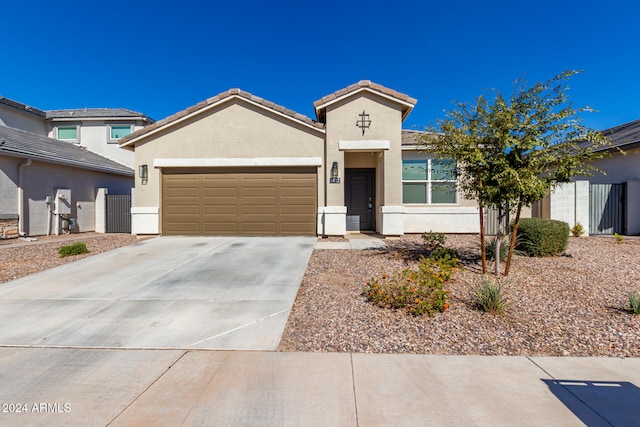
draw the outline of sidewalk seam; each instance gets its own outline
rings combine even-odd
[[[352,385],[354,400],[354,409],[356,425],[357,427],[359,426],[358,411],[357,397],[355,381],[355,371],[353,363],[353,353],[349,353],[350,357],[351,368],[352,374]]]
[[[154,385],[174,366],[191,350],[187,350],[180,355],[171,363],[146,387],[137,395],[119,412],[106,424],[106,427],[110,425],[129,408],[145,393]]]

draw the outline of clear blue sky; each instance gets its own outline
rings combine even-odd
[[[572,102],[577,106],[591,106],[600,112],[584,115],[584,123],[599,130],[640,118],[640,4],[637,0],[435,1],[328,0],[311,2],[226,0],[222,1],[41,0],[29,1],[8,0],[1,6],[3,40],[0,59],[0,95],[43,109],[98,107],[122,107],[140,111],[158,120],[232,87],[238,87],[315,119],[312,103],[323,96],[365,78],[417,98],[419,103],[404,123],[405,128],[422,127],[441,117],[453,100],[468,101],[492,87],[509,94],[514,80],[522,76],[532,83],[550,78],[568,68],[585,70],[570,81]]]

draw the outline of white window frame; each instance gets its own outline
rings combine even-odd
[[[63,141],[70,142],[79,143],[80,139],[80,126],[78,125],[72,125],[67,124],[63,125],[56,125],[56,139]],[[59,129],[62,128],[75,128],[76,130],[76,138],[74,139],[64,139],[60,138],[59,133]]]
[[[130,133],[134,133],[134,129],[133,125],[124,123],[113,123],[107,125],[107,139],[108,143],[118,143],[119,139],[121,138],[115,139],[111,137],[112,133],[112,127],[129,127],[130,131]]]
[[[426,155],[409,155],[405,152],[403,155],[402,161],[407,160],[427,160],[427,178],[424,180],[408,180],[402,179],[403,193],[403,198],[402,203],[405,205],[419,205],[442,206],[451,206],[459,204],[459,192],[458,181],[457,179],[449,180],[436,180],[432,179],[432,160],[440,160]],[[432,203],[432,184],[436,184],[438,183],[455,183],[454,203]],[[404,183],[409,183],[425,184],[426,198],[426,203],[420,203],[406,202],[404,199]],[[456,162],[453,159],[451,161]]]

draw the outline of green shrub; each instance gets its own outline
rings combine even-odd
[[[58,251],[60,258],[73,255],[84,254],[89,252],[84,242],[76,242],[69,245],[58,247]]]
[[[508,283],[508,281],[501,283],[497,280],[495,283],[485,276],[484,276],[480,285],[474,288],[473,291],[475,301],[478,307],[486,313],[493,314],[500,314],[505,311],[509,304],[506,298],[504,290]]]
[[[628,295],[629,304],[630,310],[632,314],[636,315],[640,314],[640,293],[636,291],[634,292],[630,292]]]
[[[569,231],[569,227],[567,223],[560,221],[537,218],[522,218],[519,223],[518,234],[517,249],[521,251],[526,255],[540,257],[558,255],[565,251],[568,243]]]
[[[583,227],[580,223],[576,223],[571,229],[571,234],[575,237],[579,237],[586,233],[585,232]]]
[[[437,261],[427,258],[421,258],[418,270],[405,269],[400,272],[395,271],[390,275],[384,274],[380,277],[376,277],[367,281],[363,289],[363,294],[369,302],[382,308],[399,309],[405,309],[409,313],[413,315],[433,314],[447,310],[449,306],[448,297],[449,291],[444,289],[444,285],[455,269],[450,261],[442,260]]]
[[[453,249],[444,247],[438,247],[434,249],[431,252],[428,257],[434,260],[446,259],[457,260],[458,256],[457,252]]]
[[[614,237],[616,241],[617,244],[622,244],[624,242],[624,238],[623,236],[618,234],[619,233],[614,233]]]
[[[430,251],[439,247],[443,247],[446,241],[446,236],[442,233],[435,233],[431,231],[422,234],[422,238],[426,248]]]

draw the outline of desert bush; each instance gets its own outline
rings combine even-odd
[[[521,251],[526,255],[540,257],[557,255],[563,253],[566,249],[568,243],[569,231],[569,227],[567,223],[561,221],[538,218],[522,218],[520,222],[517,234],[518,239],[516,248]]]
[[[623,236],[618,234],[619,233],[614,233],[614,237],[616,241],[617,244],[622,244],[624,242],[624,238]]]
[[[580,223],[576,223],[571,229],[571,234],[575,237],[579,237],[586,233],[583,227]]]
[[[629,293],[628,296],[630,312],[635,315],[636,315],[640,314],[640,292],[635,291]]]
[[[476,304],[480,309],[486,313],[493,314],[500,314],[505,311],[509,304],[506,298],[504,289],[508,285],[509,281],[501,282],[497,281],[495,282],[491,281],[488,277],[484,276],[480,284],[473,289],[473,293]]]
[[[89,252],[84,242],[75,242],[69,245],[62,246],[57,249],[59,254],[60,258],[73,255],[84,254]]]
[[[429,258],[422,258],[419,263],[418,270],[406,269],[399,272],[394,270],[390,275],[384,274],[379,277],[375,277],[367,281],[363,289],[363,294],[369,302],[382,308],[399,309],[404,309],[409,313],[413,315],[433,314],[447,310],[449,306],[449,291],[444,288],[444,284],[448,281],[455,268],[449,260],[433,260]]]
[[[486,242],[485,247],[487,259],[492,261],[495,260],[496,244],[497,237],[493,239]],[[511,241],[508,235],[501,240],[500,251],[500,260],[506,260],[508,255],[509,248]],[[514,248],[514,255],[523,255],[523,251],[516,249],[519,241],[518,237],[516,240],[516,248]]]
[[[445,247],[438,247],[433,249],[431,253],[429,254],[429,258],[436,260],[445,259],[458,260],[458,254],[454,249]]]
[[[446,240],[446,236],[442,233],[435,233],[431,231],[422,233],[422,239],[426,248],[429,250],[432,250],[445,245]]]

